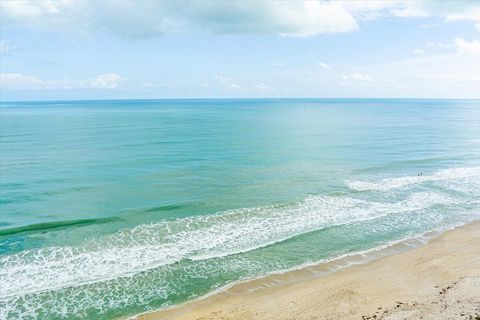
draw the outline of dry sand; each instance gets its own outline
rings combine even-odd
[[[145,314],[138,316],[140,320],[163,319],[181,320],[190,319],[276,319],[387,319],[391,320],[410,319],[473,319],[480,320],[480,221],[447,232],[430,241],[425,245],[409,251],[384,257],[362,265],[356,265],[322,277],[305,277],[313,272],[303,270],[288,272],[281,276],[282,283],[273,286],[269,285],[277,279],[273,276],[236,285],[222,292],[166,310]],[[317,271],[326,267],[318,266]]]

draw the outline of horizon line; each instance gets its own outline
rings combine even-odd
[[[184,98],[174,97],[172,98],[109,98],[87,99],[58,99],[36,100],[0,100],[0,104],[7,103],[17,103],[40,102],[78,102],[101,101],[160,101],[177,100],[175,101],[188,100],[480,100],[480,98],[447,98],[419,97],[410,97],[406,98],[394,97],[226,97],[208,98],[204,97]]]

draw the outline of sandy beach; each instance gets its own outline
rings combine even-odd
[[[332,266],[327,264],[311,267],[238,284],[216,294],[169,309],[141,315],[136,318],[140,320],[165,319],[179,320],[190,319],[389,319],[480,319],[480,222],[475,222],[447,232],[412,250],[379,258],[365,264],[358,264],[321,277],[322,271],[329,270]]]

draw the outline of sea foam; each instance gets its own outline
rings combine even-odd
[[[480,177],[480,167],[470,167],[466,168],[461,168],[445,169],[429,175],[418,175],[384,179],[378,182],[348,180],[344,183],[351,189],[359,191],[375,190],[382,191],[387,191],[393,189],[400,188],[431,181],[439,181]]]
[[[56,289],[68,286],[76,286],[121,277],[130,276],[142,271],[174,263],[184,259],[198,260],[224,256],[252,250],[279,242],[300,234],[331,226],[367,220],[390,214],[399,214],[421,210],[440,204],[454,204],[456,200],[442,193],[428,192],[417,192],[398,202],[376,202],[346,197],[314,196],[292,206],[271,206],[233,210],[209,216],[199,216],[138,226],[130,230],[122,230],[110,236],[88,241],[80,247],[49,247],[6,256],[0,258],[0,298]]]

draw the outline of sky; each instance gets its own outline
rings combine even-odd
[[[65,0],[0,0],[0,100],[138,99],[185,98],[335,97],[343,98],[480,98],[480,1],[229,1]]]

